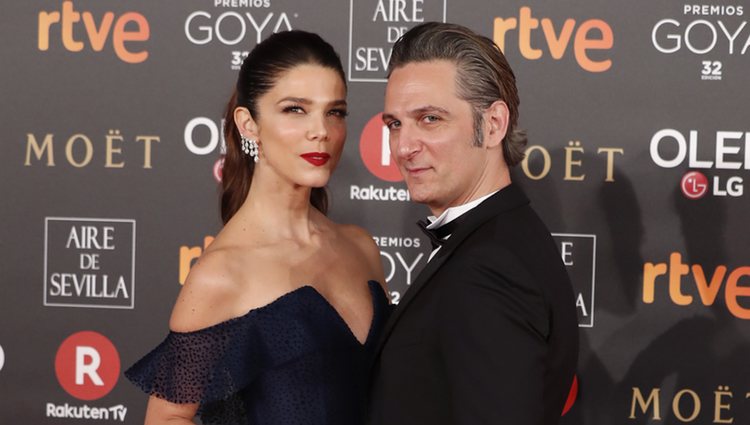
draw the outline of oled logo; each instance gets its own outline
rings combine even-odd
[[[446,14],[447,0],[379,0],[375,2],[357,2],[350,0],[349,45],[349,58],[348,69],[349,81],[366,82],[386,82],[385,77],[392,50],[392,46],[402,34],[418,24],[430,21],[436,21],[445,22]]]
[[[744,14],[744,7],[740,5],[716,5],[686,4],[682,6],[681,16],[674,18],[664,18],[655,23],[651,32],[651,41],[653,46],[658,52],[669,55],[674,54],[698,55],[702,60],[696,62],[695,72],[701,80],[715,81],[722,80],[725,75],[724,62],[736,54],[745,55],[750,47],[750,31],[747,20],[740,19]]]
[[[212,174],[216,182],[220,183],[222,179],[222,173],[224,161],[223,155],[226,153],[226,144],[223,132],[224,122],[224,118],[216,122],[206,117],[197,117],[190,120],[185,126],[183,135],[185,147],[192,153],[196,155],[203,156],[215,153],[218,147],[220,156],[214,163],[212,169]]]
[[[553,238],[558,245],[562,259],[572,283],[578,315],[579,327],[586,327],[590,328],[594,326],[594,310],[596,251],[596,235],[590,234],[574,234],[552,233]]]
[[[696,302],[696,296],[704,306],[713,306],[723,287],[724,303],[731,314],[738,318],[750,320],[750,287],[740,284],[741,281],[747,283],[750,278],[750,267],[746,266],[740,267],[730,271],[726,265],[719,265],[712,271],[704,269],[700,264],[689,265],[682,262],[682,255],[676,251],[669,255],[669,261],[661,263],[645,263],[643,270],[643,290],[642,301],[647,304],[653,304],[658,296],[662,296],[666,290],[671,303],[680,306],[688,306]],[[682,277],[688,277],[685,281]]]
[[[135,235],[135,220],[116,219],[46,217],[45,222],[45,260],[44,305],[49,306],[134,309]]]
[[[690,130],[687,137],[681,132],[675,129],[662,129],[655,133],[650,142],[650,154],[654,163],[661,168],[675,168],[686,162],[689,168],[694,169],[717,170],[750,170],[750,132],[732,131],[717,131],[713,143],[699,142],[699,134],[697,130]],[[710,192],[713,196],[728,197],[742,197],[744,190],[743,178],[738,175],[729,175],[725,172],[720,175],[713,175],[711,180],[702,173],[696,171],[685,174],[680,183],[681,191],[690,199],[698,199]]]
[[[556,28],[554,22],[549,18],[540,19],[533,17],[531,7],[524,6],[519,9],[519,16],[510,18],[498,17],[494,18],[494,29],[493,36],[495,44],[507,55],[506,37],[510,34],[514,34],[518,41],[518,49],[523,57],[530,60],[537,60],[543,57],[546,50],[553,59],[558,60],[563,58],[568,47],[572,42],[572,50],[577,63],[583,69],[589,72],[603,72],[611,69],[612,61],[608,55],[609,51],[613,46],[614,39],[612,30],[608,23],[600,19],[591,19],[581,22],[579,26],[574,19],[569,18]],[[543,38],[539,36],[537,30],[541,24]],[[536,45],[531,45],[534,40]]]
[[[113,12],[107,12],[98,20],[92,13],[87,11],[81,12],[75,11],[73,1],[67,0],[62,3],[62,11],[40,11],[38,17],[38,50],[43,51],[49,50],[51,38],[55,39],[59,33],[63,47],[70,52],[80,52],[88,45],[94,52],[102,52],[111,34],[111,46],[118,58],[127,63],[135,64],[144,62],[148,58],[149,52],[139,44],[148,41],[150,34],[149,24],[144,16],[136,12],[127,12],[117,17]],[[76,39],[76,35],[84,34],[82,39]]]
[[[299,13],[287,11],[272,10],[272,0],[226,1],[218,0],[213,2],[214,6],[218,11],[196,10],[185,19],[184,30],[186,38],[194,45],[206,45],[212,43],[216,43],[226,46],[233,46],[240,45],[253,47],[271,34],[294,29],[298,24],[300,17]],[[249,53],[249,50],[231,50],[230,55],[230,69],[238,70]],[[220,9],[237,9],[223,11]]]
[[[88,401],[98,400],[110,393],[118,381],[121,366],[119,354],[112,342],[102,334],[92,331],[82,331],[74,334],[65,339],[59,347],[55,357],[55,373],[60,386],[71,396],[79,400]],[[120,404],[112,407],[93,407],[85,404],[81,405],[46,403],[46,417],[51,418],[113,420],[124,422],[127,411],[126,407]]]
[[[360,156],[366,168],[378,179],[388,182],[402,182],[403,178],[391,154],[389,142],[389,132],[382,120],[382,114],[379,113],[370,119],[364,128],[360,136]],[[410,201],[408,190],[391,186],[383,188],[372,185],[366,186],[350,185],[350,199],[355,200],[398,201]]]

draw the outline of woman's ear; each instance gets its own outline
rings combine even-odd
[[[241,134],[251,139],[258,140],[258,128],[257,124],[249,110],[245,107],[236,107],[233,116],[237,127]]]

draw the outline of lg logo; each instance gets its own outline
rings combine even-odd
[[[82,331],[74,334],[65,339],[57,351],[55,362],[55,370],[58,381],[65,391],[75,398],[82,400],[95,400],[103,397],[109,393],[117,383],[120,372],[120,360],[119,355],[115,347],[109,339],[99,333],[91,331]]]
[[[363,129],[360,139],[360,155],[367,169],[374,175],[382,180],[392,182],[398,182],[403,180],[396,164],[392,159],[389,143],[389,132],[387,127],[383,123],[382,118],[382,114],[377,114],[369,120]]]

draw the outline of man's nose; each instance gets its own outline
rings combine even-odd
[[[408,125],[402,125],[398,132],[391,134],[390,144],[392,153],[399,158],[397,159],[409,159],[419,151],[420,143],[418,130]]]

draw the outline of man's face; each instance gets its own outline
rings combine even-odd
[[[478,192],[483,184],[488,162],[487,150],[482,147],[473,146],[473,121],[471,105],[456,95],[456,66],[452,62],[441,60],[408,64],[393,71],[387,83],[383,119],[390,131],[390,147],[392,155],[406,181],[411,197],[416,202],[425,203],[437,216],[450,207],[463,204],[485,194]]]

